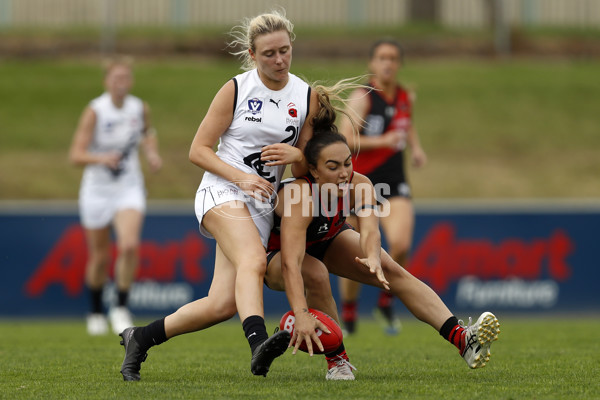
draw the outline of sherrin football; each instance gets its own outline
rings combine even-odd
[[[309,312],[327,327],[331,333],[328,334],[319,329],[316,329],[317,334],[324,348],[324,352],[322,353],[314,341],[314,339],[312,345],[314,354],[328,353],[337,349],[342,344],[343,336],[341,329],[334,319],[325,313],[315,309],[309,308]],[[288,331],[292,336],[295,328],[295,318],[294,314],[290,309],[281,319],[279,329]],[[303,341],[298,349],[308,353],[306,342]]]

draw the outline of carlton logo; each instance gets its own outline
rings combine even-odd
[[[137,277],[138,281],[175,282],[179,276],[189,283],[200,283],[206,279],[206,275],[201,265],[201,260],[207,255],[208,251],[205,244],[196,232],[191,232],[178,242],[172,241],[161,244],[151,241],[145,241],[141,244],[140,255],[140,264]],[[82,293],[84,286],[85,267],[87,259],[86,241],[82,228],[78,225],[73,225],[66,230],[25,284],[25,293],[31,297],[37,297],[43,295],[47,288],[53,285],[63,286],[68,296],[76,296]],[[113,262],[116,252],[113,246]]]
[[[557,229],[547,238],[536,238],[528,242],[518,238],[508,238],[497,244],[485,239],[476,239],[466,240],[457,238],[455,227],[449,223],[439,223],[432,228],[416,250],[410,262],[409,271],[418,278],[427,282],[436,292],[443,294],[451,284],[467,276],[474,277],[482,280],[507,279],[519,279],[530,281],[547,278],[557,281],[565,281],[571,276],[572,270],[567,261],[568,256],[575,250],[574,244],[564,231]]]

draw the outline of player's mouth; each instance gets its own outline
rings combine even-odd
[[[338,187],[341,192],[345,194],[348,190],[349,189],[349,185],[348,181],[343,181],[339,183],[338,182]]]

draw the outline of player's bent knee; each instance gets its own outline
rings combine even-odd
[[[327,268],[312,268],[310,269],[303,269],[302,274],[303,279],[306,290],[319,291],[330,288],[329,274]]]
[[[129,242],[120,243],[118,249],[119,253],[123,255],[129,256],[133,256],[136,255],[139,249],[139,242],[137,241],[127,241]]]
[[[223,303],[215,304],[212,310],[213,315],[214,319],[221,321],[225,321],[231,318],[236,314],[237,310],[235,302],[225,302]]]
[[[240,261],[237,267],[237,271],[241,271],[254,274],[255,275],[264,276],[266,272],[267,268],[266,260],[266,256],[262,255],[261,257],[251,257]]]

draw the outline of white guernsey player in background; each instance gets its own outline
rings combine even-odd
[[[151,170],[156,172],[162,165],[154,130],[150,127],[148,106],[141,99],[129,94],[134,81],[129,60],[119,59],[107,63],[104,82],[106,92],[90,102],[81,116],[70,150],[70,159],[75,165],[85,165],[79,195],[79,207],[81,223],[85,230],[88,249],[88,261],[86,267],[86,282],[91,298],[91,309],[86,321],[89,335],[107,334],[108,326],[102,303],[102,291],[108,279],[111,257],[110,228],[114,228],[118,253],[114,275],[117,291],[116,301],[109,313],[112,329],[116,334],[133,325],[127,305],[128,295],[136,274],[138,263],[138,252],[146,203],[144,180],[138,156],[138,147],[142,145]]]

